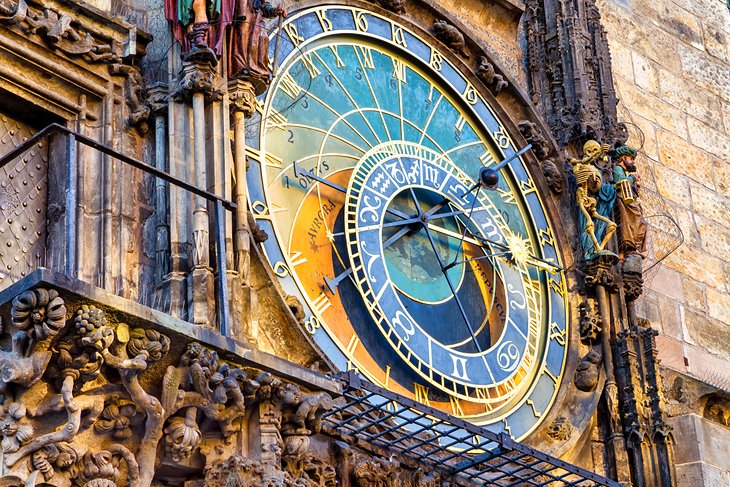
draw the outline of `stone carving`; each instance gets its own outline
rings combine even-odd
[[[202,439],[202,435],[197,423],[197,409],[190,407],[184,417],[175,417],[170,420],[168,425],[164,431],[165,435],[164,440],[166,452],[169,454],[174,462],[179,463],[188,459],[194,450],[198,448]]]
[[[247,216],[249,225],[254,242],[258,243],[262,243],[268,240],[269,237],[265,230],[260,227],[256,221],[255,218],[251,212],[248,212]]]
[[[50,346],[50,339],[56,336],[65,324],[66,310],[64,303],[55,290],[48,290],[40,288],[24,292],[13,300],[11,312],[11,326],[18,331],[12,336],[11,351],[0,350],[0,393],[5,394],[9,384],[17,384],[26,388],[30,387],[40,379],[51,358],[52,354],[48,350]],[[35,353],[31,354],[32,349]]]
[[[708,403],[705,407],[703,411],[703,417],[712,421],[720,424],[724,426],[728,425],[727,417],[727,413],[723,409],[720,404],[716,403]]]
[[[299,323],[303,322],[306,316],[305,309],[298,297],[291,295],[287,295],[285,299],[286,304],[292,312],[295,318]]]
[[[212,99],[218,99],[220,96],[220,92],[214,89],[216,74],[215,67],[217,63],[215,57],[207,56],[203,53],[191,51],[186,58],[182,65],[178,78],[178,88],[173,96],[179,100],[185,100],[189,99],[196,93],[202,93]]]
[[[509,84],[502,75],[496,73],[494,67],[486,57],[482,56],[477,71],[477,75],[481,80],[490,90],[495,97],[505,88],[510,85]]]
[[[582,242],[586,260],[590,260],[599,255],[611,253],[604,249],[616,230],[616,225],[608,216],[612,214],[615,197],[615,190],[611,184],[602,184],[601,172],[597,166],[597,162],[609,151],[610,146],[600,144],[592,139],[584,144],[583,152],[585,156],[581,159],[570,159],[577,185],[576,200],[579,211],[579,222],[582,233]],[[603,235],[602,241],[597,240]]]
[[[579,305],[580,321],[579,321],[581,341],[586,344],[595,344],[599,339],[602,327],[600,320],[590,302],[585,301]]]
[[[595,0],[578,0],[570,2],[558,2],[543,0],[526,0],[524,22],[526,30],[528,62],[528,81],[534,104],[540,107],[558,142],[564,145],[573,142],[582,143],[591,138],[609,141],[613,144],[617,139],[625,140],[625,129],[617,121],[617,99],[613,85],[610,54],[606,35]]]
[[[121,441],[129,439],[134,435],[131,427],[140,425],[144,417],[132,401],[121,400],[117,397],[113,397],[112,399],[104,409],[94,426],[95,431],[101,435],[108,434],[116,440]]]
[[[621,268],[624,288],[624,293],[626,300],[630,302],[635,300],[643,293],[643,258],[640,254],[634,253],[626,256]]]
[[[584,392],[592,392],[597,386],[599,378],[599,365],[602,359],[601,354],[594,350],[590,350],[577,366],[574,382],[577,388]]]
[[[31,457],[32,466],[35,470],[40,471],[43,476],[47,481],[52,479],[56,475],[56,471],[66,470],[67,471],[77,463],[82,456],[76,449],[65,443],[58,443],[46,446],[34,452]]]
[[[264,371],[252,379],[247,373],[221,360],[216,352],[196,342],[173,342],[164,334],[152,328],[133,328],[113,321],[103,310],[89,303],[78,306],[67,321],[66,305],[55,290],[39,288],[23,292],[14,299],[4,332],[13,351],[2,351],[2,388],[5,398],[0,408],[0,446],[4,473],[1,481],[13,485],[44,483],[90,487],[150,487],[159,465],[165,463],[165,468],[204,469],[211,482],[203,485],[336,486],[335,467],[309,453],[310,437],[320,432],[322,414],[334,405],[328,393],[309,393]],[[261,455],[256,462],[231,458],[226,466],[218,461],[230,454],[229,446],[242,440],[231,438],[241,433],[247,410],[255,420]]]
[[[558,417],[551,423],[547,431],[547,434],[556,441],[565,442],[569,440],[572,434],[574,429],[569,419],[562,417]]]
[[[467,51],[464,36],[456,27],[444,20],[438,20],[433,22],[434,36],[451,49],[466,58],[470,57]]]
[[[389,460],[377,457],[360,463],[354,469],[355,486],[360,487],[388,487],[395,484],[400,466],[398,462],[393,459]]]
[[[534,123],[527,120],[524,120],[518,123],[518,128],[528,144],[532,144],[532,151],[539,160],[543,160],[550,154],[550,147],[548,142],[542,134],[540,129],[537,124]]]
[[[415,479],[415,487],[441,487],[441,477],[438,471],[433,471],[426,473],[423,469],[419,469],[416,473]]]
[[[17,402],[13,402],[4,406],[0,406],[0,432],[3,437],[0,444],[0,448],[4,454],[14,453],[18,451],[20,447],[30,442],[34,436],[34,430],[26,418],[27,411],[25,405]]]
[[[618,290],[618,281],[614,265],[617,261],[617,255],[610,253],[599,255],[587,263],[585,278],[587,284],[591,286],[603,286],[608,290],[615,292]]]
[[[563,175],[552,159],[548,159],[542,162],[541,166],[543,174],[548,185],[553,192],[558,195],[562,194],[563,190]]]
[[[272,487],[309,487],[313,485],[305,478],[293,478],[289,473],[274,469],[258,460],[254,460],[239,456],[233,456],[223,462],[218,462],[206,469],[204,485],[208,487],[247,487],[251,486]]]
[[[377,4],[378,3],[384,8],[398,14],[402,14],[406,13],[406,7],[407,0],[377,0]]]
[[[110,67],[110,74],[121,75],[125,77],[125,97],[129,112],[127,123],[130,127],[136,127],[142,135],[148,131],[149,127],[147,122],[152,112],[151,107],[146,103],[147,97],[144,81],[138,68],[120,64],[115,64]]]
[[[0,23],[18,26],[30,34],[42,37],[49,45],[70,56],[80,56],[91,63],[103,63],[112,64],[122,62],[121,46],[98,41],[93,37],[91,33],[82,31],[73,18],[65,14],[61,14],[53,8],[47,7],[40,11],[30,9],[25,0],[19,0],[14,9],[0,4]]]

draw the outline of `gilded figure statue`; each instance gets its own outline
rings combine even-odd
[[[606,157],[607,153],[611,149],[610,145],[602,145],[594,140],[589,140],[584,145],[583,149],[584,157],[580,159],[570,159],[577,185],[576,202],[579,209],[579,221],[582,232],[581,238],[586,259],[589,260],[599,255],[612,253],[605,248],[618,227],[609,217],[612,213],[616,194],[612,184],[603,184],[601,172],[597,165],[598,161]]]
[[[615,162],[613,173],[613,181],[618,194],[618,213],[620,222],[619,235],[619,251],[624,256],[638,253],[643,255],[645,251],[647,223],[643,216],[643,210],[638,200],[640,185],[635,161],[637,154],[636,150],[627,146],[621,146],[612,151]]]

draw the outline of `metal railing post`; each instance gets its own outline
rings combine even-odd
[[[230,333],[229,326],[230,313],[229,306],[229,293],[227,276],[226,257],[226,220],[224,207],[221,201],[217,200],[215,203],[215,224],[218,276],[218,280],[217,284],[218,290],[218,316],[219,330],[220,334],[227,337]]]
[[[65,184],[65,251],[64,274],[75,278],[76,266],[77,226],[77,157],[76,136],[72,133],[68,133],[66,137],[66,151]]]

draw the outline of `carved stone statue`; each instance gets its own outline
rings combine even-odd
[[[573,159],[569,161],[573,168],[577,185],[576,202],[580,211],[579,222],[582,233],[582,242],[586,260],[591,260],[599,255],[611,253],[604,248],[616,230],[616,225],[609,217],[612,213],[615,196],[615,191],[612,184],[602,184],[601,172],[596,165],[597,161],[606,155],[611,147],[607,145],[602,145],[594,140],[589,140],[584,145],[584,159]],[[599,244],[598,238],[604,235]]]
[[[613,181],[619,195],[618,202],[618,210],[620,222],[619,237],[619,250],[624,256],[636,253],[644,253],[647,228],[647,223],[643,216],[643,210],[638,200],[639,182],[639,177],[636,171],[635,159],[638,151],[628,146],[621,146],[613,151],[617,159],[613,171]]]
[[[233,15],[234,22],[230,36],[228,52],[228,70],[230,78],[238,78],[249,79],[263,83],[264,88],[268,85],[271,74],[268,61],[269,40],[265,25],[265,19],[279,16],[286,17],[287,13],[282,7],[275,7],[267,1],[259,0],[235,0]]]

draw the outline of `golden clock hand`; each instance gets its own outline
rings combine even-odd
[[[419,200],[412,186],[409,190],[416,207],[419,211],[419,215],[421,222],[443,275],[444,275],[453,296],[467,327],[477,349],[478,353],[483,353],[473,328],[466,313],[466,311],[457,293],[438,250],[429,228],[429,217],[422,212]],[[487,343],[491,343],[490,331],[488,326],[484,328],[487,339]]]
[[[350,267],[334,278],[333,279],[325,278],[324,280],[327,287],[332,294],[336,294],[337,288],[342,281],[352,273],[352,268]],[[383,250],[394,244],[398,240],[412,230],[409,226],[406,226],[400,230],[383,243]],[[409,223],[420,222],[420,218],[415,218],[413,222],[409,221],[406,224],[405,220],[402,224],[406,225]],[[395,223],[402,223],[400,222],[392,222]]]
[[[339,185],[317,175],[312,172],[305,169],[298,165],[298,163],[294,160],[293,165],[295,176],[298,178],[304,176],[327,186],[343,193],[347,194],[347,190],[344,186]],[[412,218],[410,216],[398,210],[388,207],[387,212],[404,220]]]
[[[540,258],[530,254],[527,254],[525,263],[529,264],[554,274],[561,271],[565,268],[554,263]],[[483,248],[490,248],[487,246],[493,246],[514,255],[514,250],[508,246],[482,237],[476,236],[470,236],[465,236],[464,241]],[[429,220],[428,227],[432,230],[443,235],[459,239],[461,238],[461,234],[433,224]]]
[[[478,353],[482,354],[482,349],[478,341],[475,333],[466,313],[466,311],[458,295],[445,267],[437,248],[430,231],[428,223],[427,222],[423,225],[427,236],[438,262],[442,272],[448,284],[455,301],[464,320],[474,343],[477,349]],[[490,330],[488,326],[484,327],[487,344],[491,343]]]

